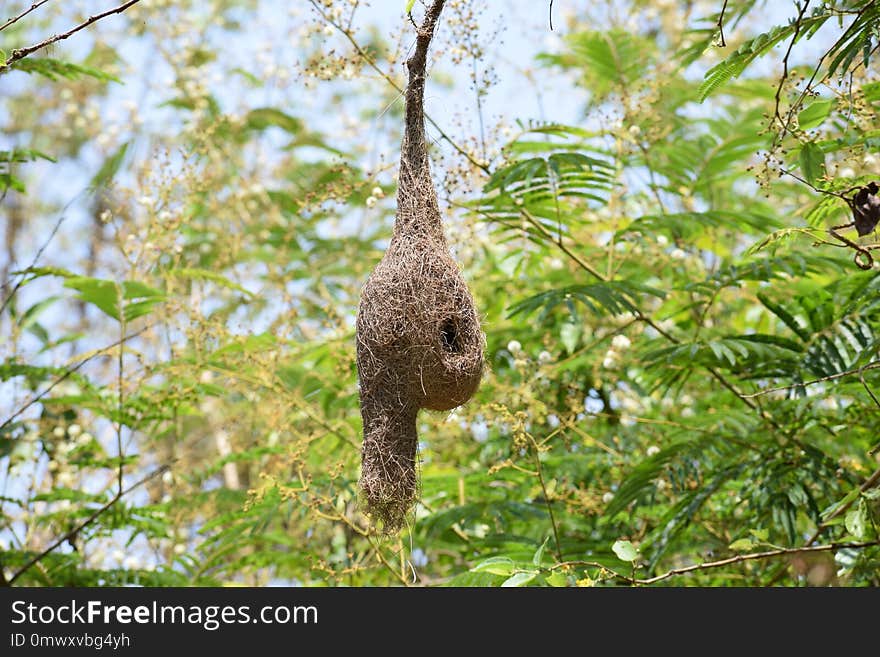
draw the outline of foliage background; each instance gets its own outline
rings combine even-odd
[[[873,71],[880,7],[865,1],[796,3],[652,1],[555,3],[551,34],[546,4],[450,0],[441,20],[427,98],[437,181],[450,241],[483,316],[488,370],[475,400],[449,414],[420,415],[422,499],[400,537],[378,537],[359,512],[356,491],[360,439],[352,329],[359,289],[391,234],[404,59],[414,37],[400,5],[330,0],[286,8],[271,0],[144,1],[0,70],[0,205],[4,239],[0,328],[0,569],[5,583],[36,585],[436,585],[766,585],[877,585],[880,409],[880,269],[867,260],[877,233],[842,243],[826,230],[851,221],[844,195],[878,177],[878,78]],[[0,31],[1,60],[112,5],[93,2],[48,3]],[[20,14],[31,2],[10,2],[0,20]]]

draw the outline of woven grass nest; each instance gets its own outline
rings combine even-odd
[[[406,92],[405,128],[401,151],[396,220],[392,238],[384,256],[363,286],[357,317],[357,361],[364,432],[360,487],[367,516],[386,533],[399,530],[418,496],[416,419],[419,409],[448,410],[465,403],[477,388],[482,374],[484,338],[472,298],[454,260],[450,257],[431,175],[425,137],[423,104],[427,50],[445,0],[434,0],[418,30],[415,52],[408,61],[409,82]]]

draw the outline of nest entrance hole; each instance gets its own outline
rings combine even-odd
[[[454,318],[447,318],[442,323],[440,329],[442,347],[448,352],[453,353],[460,353],[463,348],[461,337],[458,325]]]

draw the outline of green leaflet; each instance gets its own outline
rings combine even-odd
[[[797,33],[797,41],[816,30],[830,18],[831,14],[823,14],[818,16],[808,17],[802,20],[800,27],[793,23],[782,26],[775,26],[770,30],[755,37],[745,42],[731,55],[708,71],[698,91],[699,102],[704,102],[708,97],[716,92],[732,79],[740,76],[755,59],[771,51],[774,46],[783,40],[793,36]]]
[[[61,79],[75,80],[85,76],[105,82],[116,82],[122,84],[121,80],[117,77],[92,67],[86,66],[51,58],[31,56],[20,60],[12,64],[11,68],[30,74],[37,74],[48,78],[54,81]]]
[[[813,142],[808,142],[801,147],[799,158],[799,163],[801,171],[804,177],[809,183],[814,184],[825,174],[825,156],[822,148]]]
[[[529,314],[540,310],[539,319],[546,318],[557,306],[564,305],[572,316],[577,316],[577,306],[584,305],[593,313],[598,315],[607,314],[615,315],[628,311],[632,312],[638,310],[638,299],[643,295],[661,298],[665,295],[662,291],[628,281],[613,281],[586,285],[578,285],[546,291],[528,298],[513,305],[509,311],[509,318],[521,314]]]
[[[135,281],[124,281],[121,285],[113,281],[99,279],[88,277],[75,276],[67,279],[64,286],[79,291],[78,297],[84,301],[93,304],[110,317],[120,321],[131,321],[151,312],[155,305],[164,301],[165,297],[164,293],[143,283]]]

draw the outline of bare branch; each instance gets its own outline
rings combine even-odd
[[[168,463],[157,468],[127,488],[118,490],[114,497],[101,507],[96,510],[76,527],[66,533],[44,550],[33,557],[8,579],[5,585],[12,585],[18,578],[65,542],[74,538],[84,529],[90,525],[119,501],[124,496],[168,470],[172,464]]]
[[[2,25],[0,25],[0,31],[5,29],[30,13],[44,4],[50,0],[39,0],[38,2],[34,2],[30,7],[22,12],[16,16],[14,16],[8,20]]]
[[[117,7],[92,16],[83,22],[67,31],[67,32],[57,34],[31,46],[18,49],[14,49],[8,59],[2,64],[0,64],[0,73],[8,69],[14,63],[33,53],[58,41],[66,39],[85,28],[101,19],[111,15],[121,13],[141,0],[127,0],[129,1]]]
[[[719,46],[723,48],[727,46],[724,34],[724,16],[727,8],[728,0],[724,0],[716,25],[718,26],[720,42]]]
[[[11,424],[13,420],[23,413],[34,404],[38,402],[57,386],[92,360],[108,351],[141,334],[153,326],[152,324],[146,326],[135,332],[126,336],[102,349],[92,354],[67,370],[47,387],[29,400],[5,420],[0,425],[0,432]]]
[[[66,217],[65,213],[75,201],[79,198],[79,193],[66,204],[49,234],[35,255],[30,264],[24,271],[33,268],[37,263],[59,230]],[[24,283],[26,276],[22,276],[7,296],[0,305],[0,315],[4,311],[12,299]],[[3,286],[6,287],[7,282],[3,280]]]
[[[406,92],[388,73],[383,70],[369,54],[360,45],[354,37],[351,31],[340,24],[327,14],[316,0],[309,1],[324,21],[341,32],[352,45],[360,58],[394,89],[402,95]],[[465,158],[474,166],[488,174],[490,170],[486,164],[477,160],[450,137],[429,114],[425,114],[425,119],[438,133],[441,139],[445,141],[456,151]]]
[[[806,387],[820,383],[837,379],[856,374],[862,375],[864,371],[880,368],[880,361],[873,361],[864,366],[854,369],[815,379],[801,383],[771,388],[766,388],[757,392],[743,395],[746,398],[753,398],[776,392],[788,390],[795,387]]]
[[[805,0],[803,6],[799,8],[799,12],[796,20],[794,33],[782,61],[783,65],[783,72],[778,84],[775,95],[775,104],[774,117],[782,125],[783,135],[788,131],[792,115],[789,113],[787,121],[783,121],[779,111],[783,86],[789,75],[789,58],[792,52],[794,45],[798,38],[802,24],[803,18],[810,3],[810,0]]]
[[[847,543],[833,543],[816,546],[807,546],[792,548],[782,548],[760,552],[743,554],[716,561],[705,562],[684,567],[672,569],[654,577],[646,578],[635,578],[617,572],[600,563],[591,561],[570,561],[558,563],[545,570],[550,571],[574,567],[598,567],[615,577],[635,585],[650,585],[677,576],[693,572],[713,569],[744,562],[807,553],[834,551],[845,549],[861,549],[880,545],[880,539],[870,541]]]
[[[845,513],[861,496],[855,496],[845,503],[835,508],[824,520],[817,528],[810,538],[804,543],[804,550],[810,550],[812,545],[816,542],[824,530],[831,526],[831,521]],[[864,493],[878,485],[880,482],[880,468],[878,468],[859,486],[859,494]],[[784,574],[784,570],[780,569],[770,580],[767,584],[772,586],[782,578]]]
[[[795,548],[783,548],[761,552],[737,555],[729,558],[712,562],[707,562],[670,570],[660,575],[644,579],[634,579],[635,584],[652,584],[676,576],[692,572],[717,568],[743,562],[804,553],[810,553],[841,550],[842,549],[861,549],[880,545],[880,539],[871,541],[854,543],[834,543],[816,546],[807,546]]]

